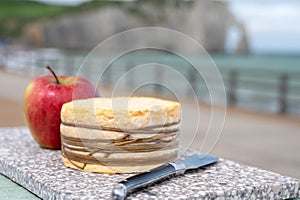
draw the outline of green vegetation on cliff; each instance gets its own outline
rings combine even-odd
[[[128,3],[119,1],[101,0],[94,0],[81,4],[77,6],[68,6],[48,4],[32,0],[0,0],[0,38],[17,38],[22,34],[22,30],[25,25],[33,21],[47,19],[56,17],[64,14],[75,13],[95,9],[106,6],[122,6],[127,12],[131,14],[136,15],[142,18],[147,19],[151,18],[140,11],[139,8],[140,4],[145,3],[150,3],[153,5],[160,7],[164,5],[168,2],[172,2],[174,0],[138,0],[133,3]]]
[[[30,0],[31,1],[11,0],[0,0],[0,38],[14,38],[20,36],[23,27],[28,23],[37,20],[52,18],[63,14],[87,10],[101,7],[110,4],[118,4],[118,2],[100,1],[93,1],[76,6],[69,6],[55,5],[38,2]]]
[[[67,7],[63,6],[50,5],[42,3],[31,1],[9,1],[3,0],[5,1],[0,1],[0,37],[6,37],[10,38],[15,37],[20,35],[22,29],[25,24],[34,20],[52,17],[62,13],[66,10]]]

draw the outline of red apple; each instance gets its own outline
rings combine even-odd
[[[87,80],[85,78],[73,76],[56,76],[52,69],[48,65],[47,68],[51,71],[52,75],[47,75],[35,78],[27,87],[23,99],[23,106],[25,118],[28,126],[34,139],[41,147],[53,149],[61,149],[60,126],[61,121],[60,116],[61,107],[65,103],[77,99],[84,99],[99,96],[94,86]]]

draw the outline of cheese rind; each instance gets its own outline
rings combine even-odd
[[[181,116],[180,104],[176,102],[146,97],[121,97],[113,99],[105,98],[96,98],[81,100],[77,100],[64,104],[61,110],[61,118],[62,158],[65,166],[80,170],[92,172],[113,174],[114,173],[133,173],[146,171],[168,162],[175,160],[178,155],[179,124]]]

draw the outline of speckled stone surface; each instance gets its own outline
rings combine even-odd
[[[116,183],[131,175],[126,174],[120,175],[110,175],[90,173],[78,171],[66,168],[62,164],[60,151],[49,150],[38,147],[33,140],[27,128],[0,128],[0,172],[20,184],[40,197],[44,199],[110,199],[111,190]],[[130,195],[128,199],[279,199],[292,198],[300,196],[300,181],[293,178],[282,176],[278,174],[243,165],[230,161],[221,159],[219,163],[213,165],[205,168],[188,172],[184,175],[173,178],[152,186]]]

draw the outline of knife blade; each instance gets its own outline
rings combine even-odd
[[[184,174],[186,170],[195,169],[214,163],[218,161],[218,157],[213,156],[209,155],[201,155],[196,153],[183,160],[166,164],[151,170],[135,175],[124,180],[120,182],[113,188],[112,195],[112,199],[117,200],[121,200],[125,199],[127,195],[139,188],[144,187],[166,178],[173,175],[177,175]]]

